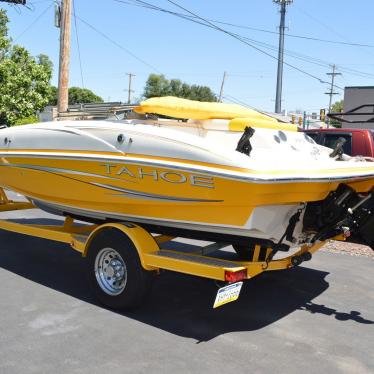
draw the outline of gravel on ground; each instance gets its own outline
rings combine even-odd
[[[331,240],[320,250],[323,251],[335,253],[341,253],[350,255],[355,256],[362,256],[369,257],[374,259],[374,250],[367,246],[362,245],[354,243],[339,241]]]

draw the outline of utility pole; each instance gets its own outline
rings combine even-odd
[[[129,77],[128,82],[128,89],[124,91],[127,91],[128,93],[128,99],[127,103],[130,104],[131,102],[131,93],[135,91],[133,90],[132,89],[132,77],[135,77],[136,75],[132,73],[126,73],[128,76]]]
[[[285,21],[287,5],[291,4],[294,0],[273,0],[273,2],[280,5],[280,10],[281,18],[280,16],[279,37],[278,62],[277,77],[276,95],[275,104],[275,113],[281,113],[282,93],[283,70],[284,56],[284,43],[285,25]]]
[[[65,112],[67,112],[68,106],[68,98],[69,76],[70,48],[71,19],[71,0],[62,0],[61,20],[60,27],[60,46],[59,69],[58,92],[58,114]]]
[[[335,76],[340,75],[341,75],[341,73],[337,73],[336,70],[336,65],[334,64],[330,67],[332,67],[332,72],[330,73],[325,73],[330,76],[331,76],[331,79],[330,90],[324,94],[329,95],[329,108],[328,112],[330,113],[331,111],[332,103],[332,99],[334,95],[338,95],[340,93],[334,92],[334,88],[335,86],[334,84],[335,80]],[[328,117],[327,123],[327,127],[329,127],[330,122],[330,118]]]
[[[223,77],[220,90],[219,99],[219,100],[217,101],[222,102],[224,87],[225,82],[227,75],[226,70],[223,75]]]

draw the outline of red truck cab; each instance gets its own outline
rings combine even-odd
[[[343,147],[344,153],[353,156],[357,156],[374,157],[374,130],[369,129],[335,128],[328,128],[324,129],[314,129],[302,130],[317,143],[333,149],[337,141],[341,137],[346,139],[346,142]]]

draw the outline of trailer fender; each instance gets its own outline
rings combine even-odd
[[[129,238],[133,243],[138,253],[141,263],[142,267],[146,270],[157,270],[158,268],[151,266],[147,265],[145,261],[145,254],[159,251],[159,247],[155,240],[151,234],[141,227],[135,224],[131,223],[108,223],[99,226],[94,230],[90,234],[85,244],[82,254],[83,257],[86,257],[90,247],[90,245],[97,235],[99,233],[105,230],[115,229],[121,232]]]

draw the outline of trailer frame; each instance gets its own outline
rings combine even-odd
[[[84,257],[88,256],[91,244],[99,233],[109,229],[113,229],[126,236],[133,244],[139,257],[142,268],[147,271],[158,273],[162,270],[167,270],[229,283],[250,279],[264,272],[288,269],[298,265],[304,261],[311,259],[311,255],[317,251],[324,245],[325,241],[317,242],[312,245],[304,245],[296,252],[286,257],[279,259],[273,259],[270,255],[272,249],[267,249],[265,260],[259,261],[261,246],[255,245],[252,261],[230,260],[209,256],[211,252],[229,245],[228,243],[215,243],[200,247],[199,251],[182,251],[176,248],[168,249],[160,247],[163,243],[172,241],[176,237],[163,235],[153,235],[142,227],[132,222],[118,222],[99,224],[76,225],[73,217],[66,216],[62,225],[46,225],[18,223],[7,219],[0,220],[0,229],[34,237],[65,243],[69,245]],[[9,199],[4,190],[0,188],[0,213],[18,210],[38,209],[32,202],[14,201]],[[346,240],[343,234],[332,239],[339,240]]]

